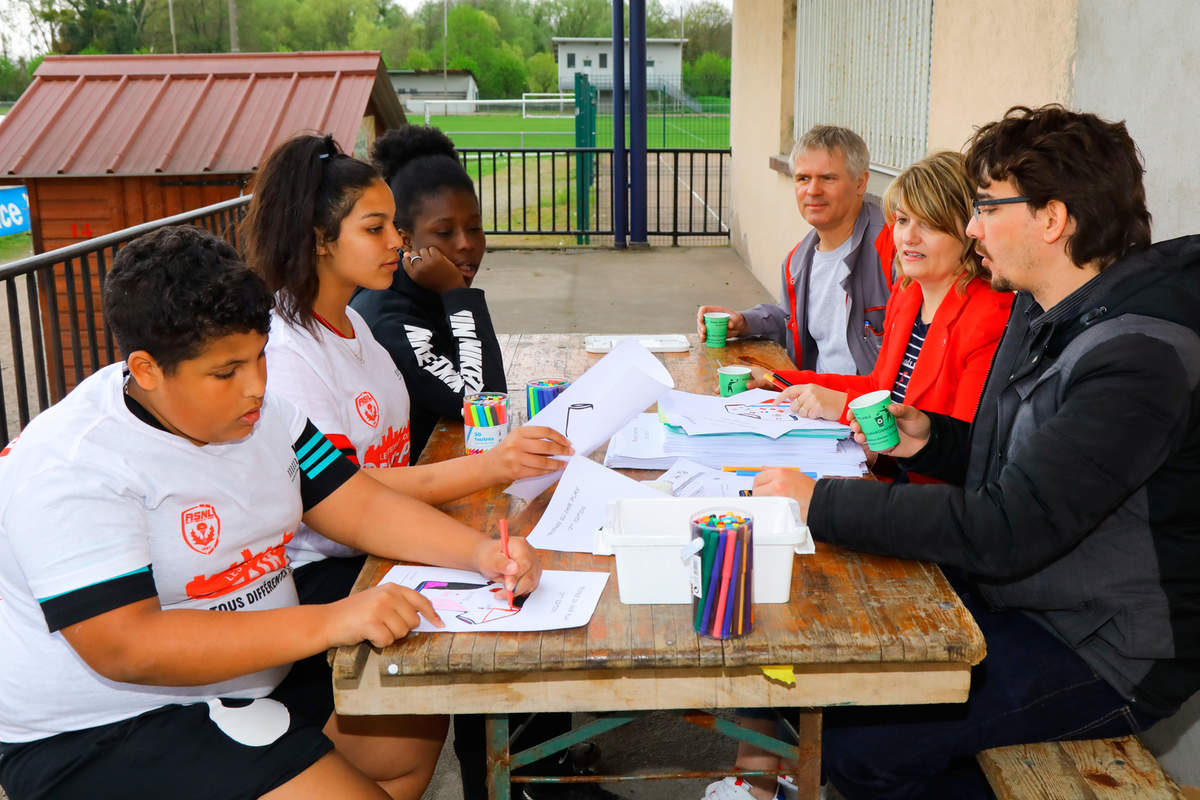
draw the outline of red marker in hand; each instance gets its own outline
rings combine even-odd
[[[503,555],[511,560],[509,549],[507,520],[502,518],[499,523],[501,539],[501,547]],[[507,597],[509,604],[509,611],[515,610],[513,590],[507,586],[509,579],[507,576],[505,579]]]

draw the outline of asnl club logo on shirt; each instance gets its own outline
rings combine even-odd
[[[203,555],[208,555],[214,552],[218,545],[220,533],[220,519],[212,504],[199,504],[184,510],[181,514],[181,526],[183,539],[190,548]]]
[[[355,398],[355,404],[356,410],[360,417],[365,423],[373,428],[379,424],[380,416],[379,404],[372,394],[368,391],[364,391]]]
[[[280,542],[256,554],[251,549],[243,549],[240,554],[241,561],[230,564],[227,569],[212,575],[197,575],[184,587],[188,597],[194,599],[223,597],[244,587],[273,572],[280,572],[265,584],[254,589],[243,597],[236,598],[220,610],[236,610],[252,604],[269,594],[290,571],[286,569],[290,563],[286,553],[286,545],[294,536],[294,531],[284,532]]]

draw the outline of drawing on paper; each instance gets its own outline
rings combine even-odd
[[[508,606],[503,584],[490,581],[482,583],[427,580],[418,584],[414,589],[429,599],[436,611],[448,613],[465,623],[474,625],[485,624],[518,614],[527,596],[514,597],[514,609]]]
[[[569,438],[569,433],[572,413],[575,412],[577,417],[585,411],[594,411],[594,404],[590,403],[571,403],[567,410],[563,433],[564,437]]]
[[[781,422],[800,421],[799,417],[791,412],[788,404],[782,403],[776,405],[768,402],[750,404],[738,403],[725,404],[724,408],[727,414],[744,417],[761,422]]]

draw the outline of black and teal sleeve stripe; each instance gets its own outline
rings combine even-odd
[[[44,598],[39,598],[39,603],[51,633],[107,612],[158,595],[150,565],[131,572],[99,583]]]
[[[303,510],[307,511],[319,503],[351,477],[359,469],[310,421],[306,421],[305,429],[293,445],[300,471],[300,481]]]

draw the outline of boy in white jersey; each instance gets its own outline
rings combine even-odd
[[[104,285],[104,312],[127,361],[102,370],[32,422],[0,459],[0,690],[0,781],[12,800],[55,797],[124,798],[302,797],[385,798],[389,795],[354,767],[357,754],[322,734],[332,708],[329,675],[290,669],[292,662],[364,639],[383,647],[408,633],[421,615],[438,620],[429,603],[411,591],[387,585],[329,604],[299,606],[284,549],[302,520],[335,540],[386,556],[477,570],[529,592],[539,577],[536,554],[521,541],[512,542],[509,560],[492,540],[362,475],[300,412],[283,400],[265,397],[264,353],[272,296],[226,243],[194,228],[173,228],[134,241],[120,252]],[[449,533],[432,542],[418,534],[433,523]]]

